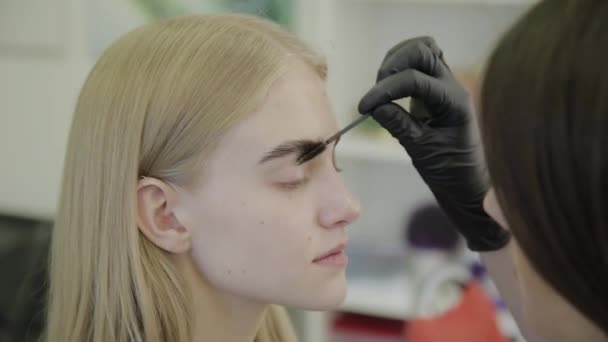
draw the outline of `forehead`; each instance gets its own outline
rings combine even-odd
[[[312,69],[303,63],[294,61],[290,64],[290,68],[272,85],[263,103],[257,111],[235,126],[228,135],[233,143],[244,144],[251,148],[271,148],[287,140],[300,139],[309,139],[316,140],[327,137],[333,133],[337,127],[326,92],[326,83]]]

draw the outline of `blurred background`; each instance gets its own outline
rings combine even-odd
[[[386,51],[401,40],[421,35],[432,35],[442,48],[453,71],[476,97],[485,60],[501,33],[532,4],[533,0],[106,0],[0,0],[0,341],[26,341],[35,339],[43,321],[46,255],[49,235],[57,203],[65,147],[75,100],[86,75],[100,53],[120,34],[148,21],[182,14],[234,12],[256,14],[278,22],[326,56],[329,64],[329,91],[339,123],[343,126],[357,116],[356,105],[362,94],[374,83],[376,71]],[[361,199],[363,210],[361,218],[350,230],[351,235],[348,296],[342,307],[334,312],[291,312],[302,342],[347,341],[465,341],[469,342],[524,341],[475,254],[466,251],[461,240],[439,210],[402,149],[371,121],[344,138],[337,150],[343,173],[353,192]]]

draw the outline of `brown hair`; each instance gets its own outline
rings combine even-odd
[[[480,120],[488,169],[496,190],[498,199],[517,241],[537,272],[578,310],[608,334],[608,57],[608,1],[555,0],[540,2],[504,36],[490,59],[482,89],[482,115]]]

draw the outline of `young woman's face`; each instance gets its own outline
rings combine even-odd
[[[203,181],[194,189],[182,194],[180,222],[192,231],[192,257],[205,279],[215,288],[226,293],[265,303],[273,303],[308,309],[324,309],[338,306],[344,298],[346,288],[344,255],[339,253],[330,258],[318,259],[333,250],[340,252],[347,242],[347,226],[359,217],[359,205],[346,188],[335,164],[334,145],[330,146],[316,158],[299,166],[295,160],[309,142],[327,138],[338,129],[326,95],[324,82],[303,63],[294,62],[292,68],[272,86],[261,108],[229,131],[222,140],[201,173]]]

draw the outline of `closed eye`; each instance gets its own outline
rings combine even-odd
[[[296,190],[303,186],[307,184],[309,180],[309,178],[303,178],[301,179],[288,182],[284,182],[278,183],[279,187],[285,190]]]

